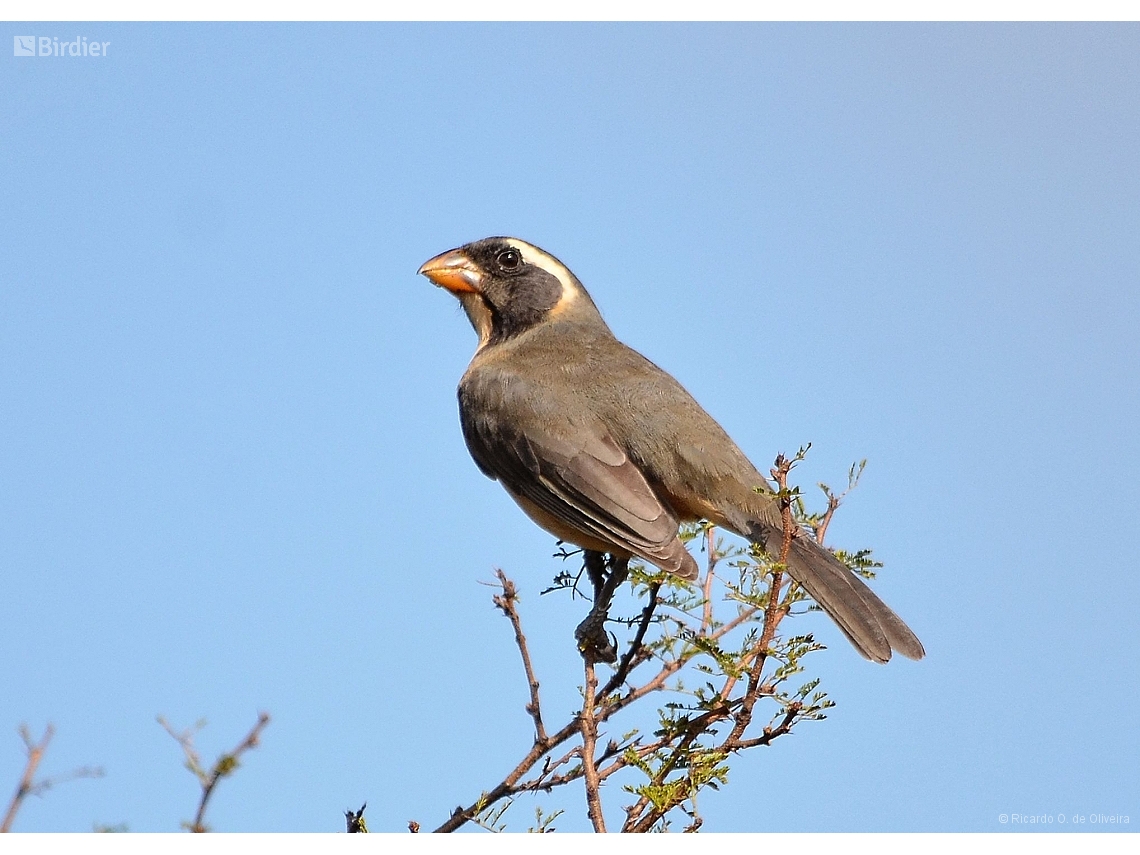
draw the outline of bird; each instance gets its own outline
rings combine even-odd
[[[702,519],[754,542],[772,555],[780,555],[784,537],[780,506],[770,484],[730,437],[674,377],[616,338],[582,283],[562,262],[541,248],[515,237],[495,236],[475,241],[432,257],[417,272],[456,296],[478,337],[477,349],[457,388],[462,435],[477,467],[500,485],[533,521],[562,541],[617,558],[637,558],[686,581],[697,579],[698,566],[679,536],[679,523]],[[915,661],[926,654],[913,631],[852,570],[802,529],[791,539],[786,571],[832,619],[862,657],[884,664],[896,652]]]

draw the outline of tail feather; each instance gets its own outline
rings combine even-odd
[[[788,572],[836,623],[859,653],[869,660],[884,663],[891,658],[892,650],[915,661],[924,657],[925,651],[920,641],[904,622],[857,576],[829,551],[802,533],[794,539],[788,557]],[[762,546],[772,555],[779,555],[782,539],[780,532],[764,524],[752,524],[748,539]]]

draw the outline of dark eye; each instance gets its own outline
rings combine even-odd
[[[502,250],[495,258],[499,266],[506,270],[513,270],[518,268],[521,263],[521,257],[518,251],[513,249]]]

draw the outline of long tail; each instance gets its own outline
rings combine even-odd
[[[904,622],[857,576],[831,553],[806,534],[800,534],[793,540],[788,559],[788,572],[831,617],[862,656],[872,661],[886,663],[894,651],[914,661],[923,658],[925,651],[920,641]],[[780,532],[762,523],[752,523],[747,533],[748,538],[766,549],[770,555],[779,556],[783,539]]]

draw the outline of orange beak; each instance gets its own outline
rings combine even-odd
[[[463,293],[479,293],[479,286],[483,277],[478,268],[458,249],[454,249],[437,256],[424,263],[417,272],[424,275],[435,284],[456,294]]]

